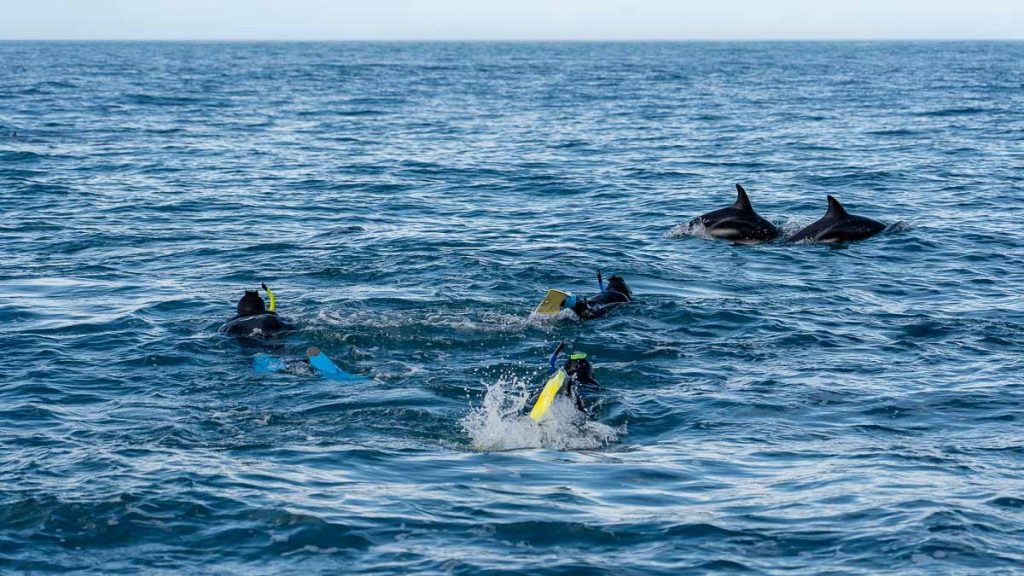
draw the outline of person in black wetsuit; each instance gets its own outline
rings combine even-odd
[[[563,368],[569,377],[566,380],[564,391],[572,400],[579,411],[589,415],[591,411],[583,404],[583,395],[597,390],[601,387],[594,377],[593,367],[587,358],[587,354],[578,352],[570,355]]]
[[[615,275],[610,277],[605,287],[601,281],[600,271],[598,275],[599,282],[602,286],[602,292],[590,298],[583,298],[572,296],[566,299],[563,306],[571,309],[580,319],[585,320],[597,318],[606,314],[622,304],[632,301],[632,293],[622,277]]]
[[[544,387],[535,394],[531,401],[530,417],[539,422],[548,411],[554,398],[549,391],[552,385],[558,387],[553,394],[560,395],[564,394],[570,399],[579,412],[588,417],[592,416],[591,409],[584,402],[584,398],[600,390],[600,386],[594,377],[594,371],[586,353],[578,352],[571,353],[561,370],[555,368],[557,359],[566,345],[562,342],[556,348],[549,358],[549,378]],[[564,373],[564,377],[559,380],[559,373]]]
[[[292,329],[291,325],[281,319],[275,312],[276,304],[275,296],[265,283],[261,287],[266,291],[270,300],[269,311],[264,301],[256,290],[247,290],[237,304],[237,314],[226,322],[220,329],[222,333],[245,336],[260,336],[267,337],[279,332]]]

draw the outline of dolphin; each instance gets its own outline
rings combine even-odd
[[[734,205],[707,213],[691,220],[688,225],[690,231],[694,231],[698,226],[703,227],[705,233],[715,238],[748,244],[772,240],[778,237],[781,233],[778,228],[757,214],[753,209],[745,190],[740,184],[736,184],[737,194],[737,199]]]
[[[834,196],[828,195],[828,210],[823,217],[799,231],[787,240],[791,242],[810,241],[829,243],[836,243],[856,241],[868,238],[884,230],[886,225],[878,221],[865,217],[849,214]]]

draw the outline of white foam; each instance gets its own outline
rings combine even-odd
[[[671,239],[677,239],[690,236],[707,239],[714,239],[707,231],[705,227],[702,223],[698,222],[694,224],[688,223],[681,223],[675,226],[666,233],[666,238]]]
[[[579,318],[572,309],[566,308],[554,314],[545,315],[531,312],[527,318],[527,322],[536,327],[542,327],[547,324],[558,323],[567,320],[579,320]]]
[[[501,451],[531,448],[541,448],[559,450],[596,449],[614,442],[625,432],[625,426],[614,428],[601,423],[587,420],[564,395],[559,395],[546,415],[538,422],[532,421],[526,414],[526,404],[531,396],[528,388],[515,380],[502,379],[488,387],[482,405],[471,409],[462,422],[464,429],[472,440],[474,448],[483,451]]]

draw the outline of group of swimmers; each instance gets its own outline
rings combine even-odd
[[[584,352],[572,352],[561,368],[556,368],[556,361],[564,346],[560,344],[550,359],[549,379],[544,388],[535,395],[530,416],[537,421],[547,412],[556,395],[563,394],[583,413],[588,413],[584,400],[584,391],[599,389],[599,385],[594,376],[593,366]],[[293,325],[279,316],[276,311],[276,298],[272,290],[264,283],[261,287],[268,297],[269,306],[257,290],[246,290],[237,303],[236,312],[219,330],[224,333],[236,336],[266,338],[293,329]],[[633,298],[631,290],[621,276],[611,276],[605,286],[598,271],[598,278],[601,291],[592,297],[579,297],[571,293],[551,290],[538,310],[539,315],[548,315],[567,310],[581,320],[589,320],[603,316],[622,304],[630,302]],[[338,368],[316,347],[307,350],[307,362],[320,373],[329,377],[338,375],[351,376]],[[284,367],[283,361],[277,361],[274,366]]]
[[[734,205],[705,214],[690,221],[688,226],[696,233],[740,243],[753,243],[773,240],[781,236],[781,231],[771,223],[755,213],[743,187],[737,183],[737,199]],[[555,364],[565,345],[560,344],[549,359],[549,377],[544,387],[535,396],[529,416],[537,422],[544,416],[558,395],[566,395],[580,412],[589,413],[584,401],[585,391],[599,389],[592,365],[584,352],[573,352],[559,369]],[[534,313],[540,315],[553,315],[569,310],[580,320],[590,320],[605,315],[617,307],[633,300],[633,293],[621,276],[610,276],[606,286],[599,271],[597,276],[600,293],[588,298],[557,290],[550,290]],[[261,284],[269,299],[269,306],[256,290],[247,290],[237,304],[237,313],[222,326],[221,332],[234,335],[267,337],[292,329],[292,325],[276,315],[276,298],[266,284]],[[789,241],[846,242],[865,239],[883,230],[885,225],[869,218],[848,214],[835,198],[828,196],[829,207],[825,216],[795,234]],[[328,377],[352,377],[336,366],[316,347],[307,350],[307,362],[316,370]]]

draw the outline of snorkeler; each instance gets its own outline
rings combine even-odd
[[[534,312],[540,315],[550,315],[555,314],[565,309],[570,309],[582,320],[588,320],[600,317],[606,314],[622,304],[632,301],[632,293],[622,277],[615,275],[610,277],[606,287],[598,270],[597,277],[601,292],[590,298],[581,298],[571,293],[557,290],[549,290],[545,298]]]
[[[538,421],[547,413],[558,394],[563,393],[570,399],[578,410],[587,416],[590,412],[583,401],[584,393],[596,391],[600,386],[594,377],[593,367],[588,358],[586,353],[574,352],[560,369],[556,369],[556,361],[564,346],[563,342],[556,347],[549,360],[549,378],[536,400],[529,414],[532,420]]]
[[[260,336],[267,337],[279,332],[292,329],[291,325],[281,319],[275,312],[276,304],[276,297],[264,282],[261,286],[267,294],[270,301],[269,309],[263,299],[256,290],[247,290],[237,304],[237,314],[226,322],[219,330],[223,333],[246,336]]]

